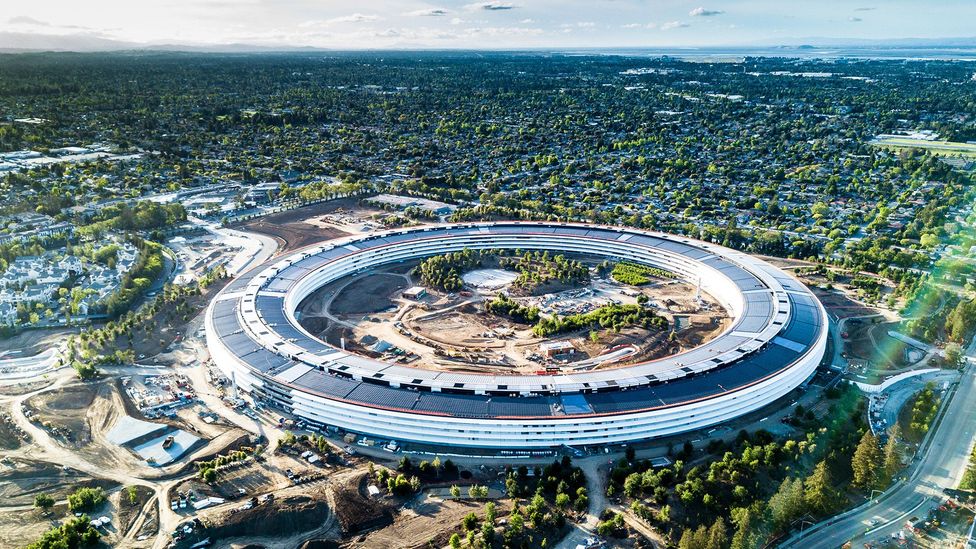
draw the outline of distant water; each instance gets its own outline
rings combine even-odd
[[[817,59],[840,59],[844,58],[863,59],[948,60],[976,61],[976,46],[940,47],[900,47],[848,46],[838,47],[797,46],[793,47],[737,48],[619,48],[564,50],[563,53],[585,55],[601,54],[634,57],[671,57],[689,59],[712,59],[730,61],[747,57],[779,57]]]

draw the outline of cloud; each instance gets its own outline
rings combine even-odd
[[[634,23],[626,24],[622,25],[622,28],[627,29],[654,29],[658,28],[658,24],[653,22],[644,24],[640,23]]]
[[[488,37],[511,36],[523,36],[540,35],[545,34],[543,30],[538,28],[520,27],[493,27],[479,28],[477,27],[465,29],[466,35],[470,37]]]
[[[520,20],[519,23],[524,25],[531,24],[535,23],[535,20],[530,18],[527,18]]]
[[[358,13],[354,13],[349,15],[341,16],[321,21],[310,21],[302,24],[301,26],[308,26],[341,24],[352,23],[365,23],[378,21],[380,17],[376,15]]]
[[[685,28],[690,26],[689,24],[684,22],[678,21],[672,21],[664,23],[660,27],[660,29],[665,31],[680,28]]]
[[[51,24],[28,16],[15,16],[8,19],[9,24],[43,26],[47,27]]]
[[[877,8],[873,7],[859,7],[854,9],[854,11],[860,12],[871,11],[875,10]]]
[[[863,21],[863,19],[859,17],[850,17],[849,20],[851,22],[859,22]]]
[[[448,15],[449,13],[447,10],[438,8],[430,8],[428,9],[421,9],[406,13],[405,15],[409,16],[424,17],[439,17]]]
[[[690,11],[688,15],[693,16],[706,17],[719,15],[724,13],[724,11],[720,10],[707,9],[703,7],[699,7]]]
[[[511,10],[517,8],[513,4],[501,2],[482,2],[478,3],[468,4],[467,9],[490,11],[498,11]]]

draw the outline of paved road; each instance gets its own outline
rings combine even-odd
[[[853,539],[866,541],[886,537],[902,528],[907,519],[916,515],[921,516],[944,499],[942,488],[956,488],[966,468],[976,426],[976,376],[973,366],[967,366],[956,390],[945,407],[936,428],[929,436],[927,444],[909,467],[910,475],[907,481],[897,484],[874,503],[813,527],[785,542],[781,547],[812,548],[836,548]],[[879,521],[871,527],[871,521]]]
[[[960,377],[958,372],[950,370],[943,370],[935,373],[924,374],[917,377],[908,379],[900,382],[886,391],[889,396],[883,408],[882,417],[885,421],[886,428],[894,425],[902,408],[915,394],[924,389],[928,383],[932,383],[936,386],[936,390],[940,390],[942,385],[957,382]]]
[[[555,547],[559,549],[573,549],[579,545],[585,545],[586,539],[595,537],[594,533],[599,520],[599,515],[608,505],[605,493],[606,482],[604,478],[608,471],[608,466],[600,466],[606,463],[601,455],[588,458],[580,459],[575,462],[585,473],[589,503],[586,518],[582,523],[572,523],[573,528]]]
[[[233,277],[246,272],[271,258],[277,251],[279,247],[278,241],[271,237],[262,234],[228,228],[196,218],[190,218],[190,221],[198,225],[208,232],[215,235],[224,240],[226,244],[242,246],[242,250],[228,263],[227,268],[229,275]]]

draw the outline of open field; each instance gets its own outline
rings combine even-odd
[[[896,149],[924,149],[936,154],[969,156],[976,157],[976,144],[956,142],[920,139],[896,136],[886,136],[871,140],[870,144],[877,147]]]
[[[333,214],[340,210],[361,209],[357,204],[359,200],[350,198],[319,203],[262,217],[242,224],[238,228],[271,236],[281,242],[280,254],[325,240],[337,238],[350,234],[334,226],[321,223],[316,219],[328,214]]]
[[[80,332],[80,328],[58,328],[56,329],[40,329],[26,330],[7,338],[0,338],[0,356],[7,358],[18,358],[29,357],[41,353],[56,344],[69,334],[75,334]]]
[[[46,493],[58,500],[64,499],[68,493],[81,486],[100,486],[108,490],[116,485],[110,481],[94,479],[73,469],[65,469],[54,464],[22,458],[7,458],[0,466],[0,499],[3,499],[1,507],[32,505],[34,496],[40,493]],[[1,522],[0,530],[3,530]]]

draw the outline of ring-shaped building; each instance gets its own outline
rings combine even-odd
[[[212,301],[205,318],[207,342],[214,363],[239,388],[259,402],[274,406],[320,426],[331,426],[374,437],[429,444],[519,450],[629,442],[687,432],[724,422],[765,407],[811,378],[826,351],[827,315],[816,297],[802,284],[773,266],[750,255],[708,243],[672,235],[620,227],[550,222],[496,222],[438,225],[386,231],[332,240],[274,259],[234,280]],[[338,349],[309,334],[296,319],[297,306],[316,290],[341,278],[397,263],[465,249],[504,249],[537,250],[629,261],[669,271],[715,298],[733,319],[723,333],[694,349],[656,360],[611,369],[546,375],[504,375],[446,372],[391,363]]]

